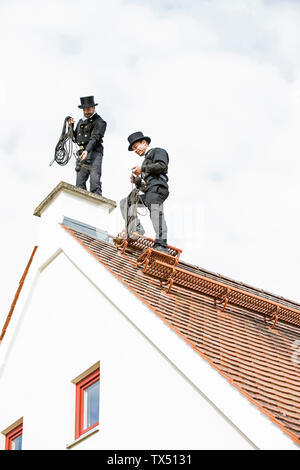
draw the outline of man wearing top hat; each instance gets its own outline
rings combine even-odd
[[[86,181],[90,175],[90,191],[97,194],[102,195],[102,190],[101,175],[103,152],[103,139],[105,132],[107,123],[95,112],[95,108],[98,104],[94,102],[94,96],[80,97],[81,104],[78,107],[83,110],[84,119],[80,119],[74,131],[74,137],[76,142],[81,148],[82,152],[79,158],[78,164],[76,166],[77,175],[76,180],[76,186],[86,190]],[[75,120],[71,117],[68,121],[69,126],[74,124]]]
[[[139,196],[138,206],[144,205],[150,210],[150,216],[155,233],[155,239],[153,247],[158,251],[167,252],[167,227],[164,216],[163,205],[169,194],[168,181],[167,175],[169,159],[168,154],[164,149],[158,148],[150,148],[151,139],[139,131],[132,134],[128,137],[129,145],[128,150],[133,151],[138,155],[145,158],[142,165],[133,167],[132,172],[131,181],[137,185],[135,186],[144,193]],[[138,217],[134,217],[135,233],[143,235],[145,232]],[[125,219],[126,204],[127,198],[124,198],[120,203],[120,207],[123,218]]]

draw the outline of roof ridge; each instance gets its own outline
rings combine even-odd
[[[277,294],[272,293],[266,290],[256,287],[244,282],[233,279],[219,273],[214,272],[193,264],[180,260],[178,266],[182,265],[193,269],[209,276],[216,277],[217,279],[221,279],[227,282],[232,283],[237,286],[246,291],[246,289],[250,289],[258,293],[266,295],[279,300],[288,304],[298,307],[300,313],[300,301],[299,303],[295,301],[286,298]]]

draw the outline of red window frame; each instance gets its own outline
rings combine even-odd
[[[96,382],[100,380],[100,368],[94,371],[85,377],[76,384],[76,399],[75,422],[75,439],[77,439],[84,434],[99,424],[99,421],[95,423],[89,427],[85,429],[83,428],[84,424],[84,390]]]
[[[5,450],[12,450],[12,441],[18,437],[23,434],[23,423],[22,423],[9,432],[6,436],[5,446]]]

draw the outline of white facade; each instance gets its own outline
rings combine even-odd
[[[108,207],[102,204],[101,208],[76,194],[64,194],[63,190],[42,215],[39,247],[0,349],[0,432],[23,416],[23,449],[185,449],[297,449],[296,444],[223,378],[105,268],[78,244],[59,224],[64,216],[76,217],[76,209],[91,216],[86,222],[91,223],[93,210],[100,229],[107,229],[109,222]],[[100,360],[100,422],[95,431],[85,439],[74,443],[75,423],[75,386],[72,380]],[[0,449],[4,449],[5,437],[0,433]],[[72,207],[72,214],[68,211],[67,206]],[[98,212],[104,214],[100,221]]]

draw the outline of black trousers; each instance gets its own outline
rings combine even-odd
[[[101,181],[102,165],[103,154],[99,152],[90,152],[86,160],[79,164],[79,171],[77,171],[76,180],[76,186],[86,190],[86,182],[90,176],[90,192],[102,195],[102,185]]]
[[[167,225],[165,220],[163,207],[163,203],[167,198],[169,194],[168,189],[163,186],[153,186],[148,189],[144,194],[140,195],[140,199],[137,205],[138,208],[145,206],[149,209],[151,221],[155,232],[155,238],[154,247],[158,246],[167,247]],[[132,223],[136,227],[132,230],[143,234],[144,230],[138,217],[136,216]],[[125,198],[120,201],[120,208],[122,215],[125,221],[126,199],[128,198]]]

